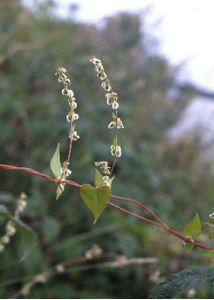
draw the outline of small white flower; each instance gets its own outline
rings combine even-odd
[[[66,85],[70,85],[71,83],[70,79],[68,78],[67,77],[64,81],[65,86]]]
[[[112,129],[118,127],[116,128],[120,129],[124,128],[124,126],[120,118],[117,118],[116,121],[111,121],[108,126],[109,129]]]
[[[210,218],[212,218],[210,219],[214,218],[214,212],[210,214],[209,217]]]
[[[71,120],[70,115],[68,113],[66,116],[67,123],[68,121],[70,124]]]
[[[77,141],[80,137],[77,133],[77,131],[73,131],[69,136],[69,139],[70,137],[73,141]]]
[[[64,68],[62,67],[61,67],[57,68],[56,76],[57,75],[62,75],[62,74],[67,72],[68,71]]]
[[[109,175],[110,173],[110,169],[112,168],[108,166],[108,162],[106,161],[101,161],[93,163],[96,165],[94,166],[100,167],[100,168],[104,174]]]
[[[73,113],[72,116],[72,120],[76,120],[79,119],[79,115],[77,113]]]
[[[90,63],[91,62],[94,64],[101,64],[102,66],[101,60],[97,59],[99,58],[93,57],[90,59]]]
[[[113,92],[109,92],[111,93],[107,93],[105,96],[107,101],[107,105],[112,105],[113,102],[117,102],[118,96],[117,98],[117,93]]]
[[[78,108],[77,107],[77,103],[74,101],[73,100],[70,104],[70,106],[74,109]]]
[[[67,95],[70,99],[71,98],[74,96],[74,92],[73,91],[69,89],[68,91],[67,89]]]
[[[109,80],[106,80],[101,83],[102,88],[108,92],[111,91],[111,86]]]
[[[112,121],[111,121],[108,126],[109,129],[112,129],[116,127],[116,122]]]
[[[66,168],[64,171],[65,178],[66,177],[67,177],[72,173],[70,169]]]
[[[110,105],[112,105],[112,109],[116,110],[117,108],[118,110],[119,104],[119,103],[115,101]]]
[[[68,89],[67,88],[63,88],[62,91],[62,95],[67,95],[68,93]]]
[[[63,273],[65,270],[65,268],[63,264],[57,264],[55,267],[56,271],[59,273]]]
[[[73,121],[79,119],[79,115],[75,113],[70,114],[72,115],[68,114],[66,117],[67,122],[71,123]]]
[[[20,199],[24,199],[23,200],[27,199],[27,196],[23,191],[20,195]]]
[[[15,234],[16,230],[15,225],[12,221],[8,221],[6,225],[6,231],[7,235],[11,236]]]
[[[0,242],[0,243],[7,244],[9,243],[10,239],[11,238],[7,235],[5,235],[1,237]]]
[[[111,145],[111,152],[112,156],[119,157],[121,157],[121,147],[117,145]]]
[[[106,182],[109,180],[109,176],[103,176],[103,181]]]
[[[96,167],[97,166],[103,166],[107,167],[108,166],[108,162],[106,161],[99,161],[94,163]]]
[[[27,203],[26,202],[25,200],[21,199],[20,198],[17,202],[16,214],[19,215],[22,211],[23,213],[24,208],[25,208]]]

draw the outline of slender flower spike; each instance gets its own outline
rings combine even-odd
[[[62,89],[62,95],[67,97],[68,99],[68,104],[70,108],[70,110],[66,117],[67,122],[71,123],[70,124],[69,137],[72,141],[77,141],[75,140],[79,139],[79,134],[78,136],[77,131],[73,131],[73,122],[79,119],[79,115],[75,112],[76,107],[77,109],[77,103],[74,101],[77,99],[75,99],[73,90],[68,87],[71,85],[71,81],[67,76],[65,73],[67,72],[65,68],[58,68],[55,74],[58,78],[58,81],[63,83],[64,87]]]
[[[123,122],[122,122],[121,118],[118,117],[118,113],[117,111],[119,107],[118,98],[118,97],[117,93],[113,91],[111,84],[109,80],[102,64],[101,60],[95,57],[91,57],[90,61],[94,66],[96,72],[101,81],[101,86],[104,90],[106,92],[105,95],[106,101],[108,106],[111,106],[113,112],[112,115],[112,121],[109,123],[108,128],[111,129],[115,129],[115,133],[113,145],[111,145],[111,153],[113,157],[114,155],[114,160],[112,168],[106,166],[106,162],[100,161],[102,162],[95,162],[95,166],[98,166],[101,170],[104,175],[103,178],[105,182],[108,182],[113,171],[116,161],[116,159],[120,157],[121,155],[121,146],[118,145],[118,129],[120,129],[124,128]]]
[[[60,177],[59,175],[57,179],[62,180],[66,180],[67,177],[71,174],[71,170],[68,167],[71,156],[72,146],[73,141],[77,141],[80,137],[77,132],[74,122],[79,119],[79,115],[74,111],[77,107],[76,99],[73,91],[70,87],[71,83],[71,80],[67,77],[66,72],[67,72],[65,68],[58,68],[56,71],[55,75],[57,76],[58,80],[58,81],[63,83],[62,94],[62,95],[67,97],[68,104],[69,108],[69,111],[66,116],[66,119],[69,124],[69,140],[70,140],[68,153],[67,158],[67,159],[63,164],[63,166],[60,171]],[[64,190],[65,186],[65,183],[59,182],[57,188],[56,195],[56,199],[58,199]]]

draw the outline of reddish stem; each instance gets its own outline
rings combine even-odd
[[[145,206],[142,202],[138,202],[137,200],[130,198],[124,197],[113,195],[111,195],[111,198],[117,199],[129,202],[134,204],[138,206],[143,208],[146,211],[151,214],[154,218],[155,219],[161,224],[165,227],[167,227],[168,229],[168,227],[154,212],[149,208]]]
[[[121,207],[110,202],[109,204],[120,211],[121,211],[129,215],[133,216],[138,219],[142,220],[146,222],[154,225],[161,228],[170,233],[174,236],[184,241],[184,242],[188,242],[195,246],[196,247],[208,250],[214,250],[214,247],[199,243],[200,242],[196,242],[192,241],[189,237],[186,237],[179,232],[176,231],[168,227],[168,226],[166,227],[159,223],[157,223],[153,221],[139,215]]]
[[[186,237],[179,232],[176,231],[167,226],[152,210],[147,207],[142,203],[137,201],[134,199],[124,197],[113,195],[111,195],[111,198],[129,202],[139,206],[143,208],[143,209],[151,214],[157,222],[151,220],[145,217],[143,217],[126,209],[119,206],[111,202],[108,204],[120,211],[127,214],[135,217],[136,218],[161,228],[176,237],[184,241],[184,242],[188,242],[197,247],[208,250],[214,250],[214,247],[192,241],[190,238]],[[81,185],[73,181],[69,180],[60,180],[39,172],[33,169],[24,167],[18,167],[5,164],[0,164],[0,169],[20,171],[38,176],[50,181],[57,183],[61,182],[77,188],[81,188]]]

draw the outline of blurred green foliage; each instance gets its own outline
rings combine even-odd
[[[71,166],[73,178],[82,183],[93,182],[93,161],[110,159],[109,148],[111,136],[106,129],[111,117],[105,103],[103,92],[88,61],[92,54],[101,58],[114,88],[119,93],[120,109],[125,128],[121,134],[120,141],[123,148],[123,155],[116,168],[116,178],[113,185],[113,193],[135,198],[145,203],[174,228],[181,230],[196,210],[205,221],[210,212],[214,193],[213,176],[210,169],[212,164],[206,165],[200,161],[198,143],[184,139],[176,144],[170,144],[166,135],[167,130],[176,122],[190,97],[182,93],[174,94],[170,92],[176,80],[176,68],[172,67],[159,53],[151,32],[148,32],[142,15],[123,13],[106,19],[98,26],[79,22],[71,14],[69,19],[61,19],[54,14],[52,4],[44,1],[31,11],[25,7],[17,0],[10,1],[0,0],[0,73],[1,77],[0,86],[0,162],[33,168],[50,175],[49,163],[58,142],[61,144],[61,156],[66,155],[68,136],[68,130],[65,118],[67,105],[60,93],[60,88],[54,77],[55,69],[60,66],[65,67],[72,76],[72,87],[76,93],[80,118],[77,125],[81,137],[73,149]],[[16,197],[23,191],[28,195],[28,205],[22,219],[38,234],[39,242],[29,257],[20,263],[15,260],[15,254],[18,250],[20,241],[17,236],[1,255],[0,276],[0,298],[10,297],[35,275],[48,269],[59,262],[80,257],[96,243],[103,249],[104,254],[123,255],[130,257],[157,257],[159,262],[155,264],[123,267],[122,269],[96,267],[88,271],[78,268],[57,276],[47,276],[45,284],[39,283],[28,292],[26,298],[147,298],[154,284],[175,271],[195,265],[205,265],[210,262],[208,258],[202,258],[200,249],[190,253],[183,248],[182,243],[156,228],[140,222],[108,207],[95,226],[90,214],[80,198],[78,190],[67,187],[60,200],[55,202],[55,185],[40,178],[28,174],[0,170],[0,203],[5,202],[12,209]]]

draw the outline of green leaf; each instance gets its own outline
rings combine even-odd
[[[92,213],[94,217],[94,225],[102,213],[110,199],[111,191],[110,187],[106,186],[102,186],[94,187],[89,184],[85,184],[81,186],[80,195],[85,203],[86,205]]]
[[[104,181],[103,178],[102,174],[95,168],[95,185],[96,187],[101,186],[102,186]]]
[[[22,261],[26,258],[36,245],[38,241],[37,236],[33,230],[26,224],[20,220],[14,218],[13,221],[15,222],[18,233],[21,239],[19,243],[19,249],[20,261]]]
[[[56,199],[57,201],[62,194],[63,193],[65,184],[59,183],[61,184],[58,184],[56,192]]]
[[[60,177],[61,173],[60,171],[61,169],[60,152],[60,145],[59,142],[56,148],[55,152],[50,162],[50,168],[53,174],[56,178],[59,177]]]
[[[198,213],[195,213],[194,217],[192,219],[185,227],[183,231],[183,235],[187,236],[191,236],[195,241],[198,238],[201,233],[202,229],[201,221],[199,216]]]
[[[192,219],[185,227],[182,233],[183,233],[184,236],[192,238],[193,241],[197,239],[201,233],[202,229],[201,221],[199,216],[198,213],[195,213],[194,217]],[[194,246],[190,243],[187,243],[186,245],[188,249],[192,249],[193,247]]]

